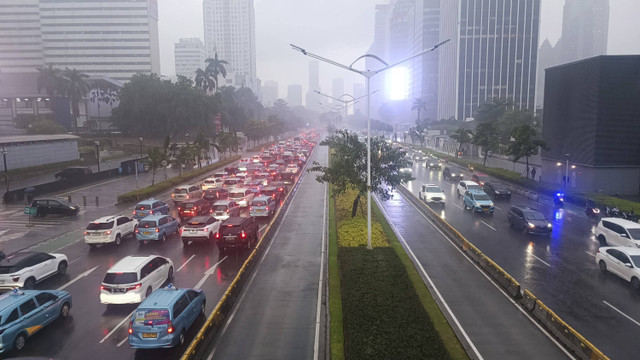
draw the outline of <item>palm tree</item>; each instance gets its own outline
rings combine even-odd
[[[224,60],[218,59],[218,55],[219,54],[215,53],[214,58],[209,58],[204,61],[208,64],[205,69],[205,73],[212,77],[213,81],[212,87],[208,87],[207,90],[212,91],[219,89],[218,82],[218,75],[222,75],[226,79],[227,72],[224,65],[228,65],[228,62]]]
[[[205,70],[198,68],[196,72],[195,82],[196,88],[202,88],[206,94],[210,89],[214,89],[215,85],[214,80],[209,73]]]
[[[89,76],[75,69],[64,68],[66,69],[62,73],[62,78],[64,79],[63,94],[70,100],[72,108],[72,112],[74,119],[74,125],[76,134],[78,133],[77,122],[80,114],[79,103],[82,99],[89,91],[92,88],[87,80]]]
[[[38,92],[44,88],[49,96],[53,96],[59,94],[63,91],[63,81],[60,69],[56,68],[51,64],[45,67],[41,67],[37,68],[39,73],[37,79]]]
[[[426,103],[422,98],[415,98],[411,110],[417,110],[417,118],[416,123],[419,123],[421,119],[421,111],[426,109],[427,104]]]

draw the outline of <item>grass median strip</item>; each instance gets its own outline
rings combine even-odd
[[[330,247],[330,303],[332,360],[335,347],[340,348],[339,337],[334,338],[334,322],[341,319],[343,323],[344,359],[469,359],[425,285],[377,207],[373,204],[375,220],[373,224],[373,250],[366,250],[366,222],[363,217],[364,213],[360,210],[355,218],[351,218],[351,204],[356,195],[355,191],[349,191],[345,194],[337,195],[335,201],[330,201],[330,207],[335,207],[335,217],[330,213],[330,232],[333,226],[337,227],[338,241],[337,251],[342,307],[342,315],[339,319],[331,300],[337,295],[332,293],[331,272],[337,265],[332,261]],[[364,208],[366,199],[361,199],[360,206]]]

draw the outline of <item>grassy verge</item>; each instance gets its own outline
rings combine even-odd
[[[328,228],[329,244],[328,266],[329,274],[329,303],[330,325],[330,358],[333,360],[344,360],[344,343],[343,324],[342,301],[341,297],[340,274],[338,259],[338,252],[336,222],[334,203],[332,195],[329,199],[329,230]]]
[[[374,249],[366,250],[366,221],[362,221],[362,211],[354,218],[350,217],[350,205],[355,196],[354,191],[336,197],[335,206],[338,237],[338,264],[340,271],[344,340],[344,356],[349,359],[369,359],[373,358],[390,359],[468,359],[465,352],[433,300],[424,284],[380,212],[376,212],[376,221],[372,224]]]
[[[200,176],[222,167],[239,159],[241,156],[234,156],[211,165],[198,169],[183,173],[182,176],[173,177],[164,182],[160,182],[150,186],[132,191],[124,194],[118,195],[118,203],[122,203],[133,202],[148,198],[167,190],[175,186],[183,183],[189,180]]]

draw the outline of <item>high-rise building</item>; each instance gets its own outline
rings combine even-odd
[[[198,68],[204,69],[205,65],[205,51],[203,42],[197,38],[182,38],[174,45],[175,65],[175,69],[176,75],[181,75],[193,79],[195,78],[195,73]]]
[[[36,68],[50,64],[59,68],[72,68],[87,74],[105,76],[122,81],[128,81],[134,73],[160,73],[158,26],[158,9],[157,0],[111,0],[107,3],[93,0],[3,0],[0,4],[0,31],[3,45],[0,54],[0,72],[34,72]]]
[[[255,18],[253,0],[203,0],[203,8],[206,58],[213,58],[217,52],[219,59],[227,61],[226,70],[232,74],[233,86],[245,86],[257,93],[255,26]]]
[[[320,107],[319,102],[320,102],[319,95],[314,91],[320,91],[319,78],[319,63],[316,61],[309,61],[309,86],[308,91],[306,97],[306,106],[308,110],[316,111],[320,111]]]
[[[298,84],[290,84],[292,85],[288,85],[287,100],[289,107],[297,107],[302,106],[302,86]]]
[[[261,94],[262,104],[266,107],[272,106],[275,101],[279,98],[279,94],[278,89],[279,86],[277,81],[267,80],[262,86],[261,90]]]
[[[340,78],[334,78],[332,81],[332,97],[337,98],[335,99],[340,99],[343,94],[344,96],[344,79]],[[340,103],[336,101],[331,99],[327,99],[332,103],[338,104]]]

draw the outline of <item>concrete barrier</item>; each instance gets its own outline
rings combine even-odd
[[[529,291],[521,288],[520,284],[497,264],[484,254],[429,207],[403,186],[396,188],[407,200],[411,202],[434,223],[436,227],[442,231],[453,241],[472,259],[495,280],[498,284],[524,308],[563,344],[582,360],[609,360],[605,355],[566,323],[539,300]]]

